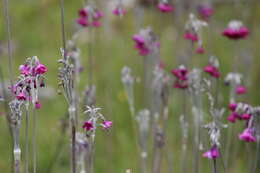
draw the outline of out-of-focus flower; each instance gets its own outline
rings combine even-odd
[[[243,39],[247,37],[249,33],[248,29],[244,26],[243,25],[241,21],[233,20],[229,22],[228,26],[222,33],[222,35],[230,39],[235,40]]]
[[[217,146],[213,146],[211,149],[203,153],[203,157],[210,159],[215,159],[219,157],[220,156]]]
[[[41,105],[39,101],[36,101],[34,105],[34,106],[36,109],[40,109],[41,107]]]
[[[119,16],[124,16],[126,14],[126,10],[122,7],[121,6],[117,6],[112,12],[114,15]]]
[[[218,60],[216,59],[218,58],[216,58],[212,56],[213,57],[210,57],[208,65],[207,64],[204,68],[204,72],[208,73],[210,75],[215,78],[219,78],[220,76],[219,69],[218,71],[219,64]]]
[[[213,9],[210,5],[206,4],[202,4],[198,6],[198,12],[200,16],[202,19],[207,20],[211,17],[214,11],[213,10]]]
[[[85,121],[83,124],[82,128],[86,130],[87,131],[89,131],[93,129],[94,127],[93,128],[93,123],[89,121]]]
[[[97,27],[101,26],[100,20],[103,16],[103,13],[96,8],[89,5],[85,7],[80,9],[78,12],[79,17],[76,20],[76,21],[79,25],[83,27],[87,27],[91,26],[93,27]]]
[[[204,54],[205,52],[204,48],[200,46],[196,49],[196,53],[199,54]]]
[[[104,120],[101,125],[102,125],[104,129],[109,129],[112,125],[112,121],[110,121]]]
[[[159,2],[159,5],[158,3],[157,7],[161,12],[165,13],[172,12],[174,9],[172,5],[171,5],[167,2]]]
[[[171,73],[176,77],[176,80],[173,85],[174,88],[186,89],[188,86],[188,71],[185,66],[182,65],[177,68],[172,70],[171,69]]]
[[[241,94],[245,94],[246,92],[246,88],[244,86],[240,85],[238,85],[238,87],[237,85],[235,90],[236,94],[241,95]]]
[[[239,135],[239,139],[244,141],[247,142],[255,142],[256,140],[256,139],[253,135],[253,130],[251,128],[247,128],[240,134]]]

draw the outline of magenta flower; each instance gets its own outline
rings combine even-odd
[[[208,64],[210,65],[205,66],[204,68],[204,72],[208,73],[210,75],[215,78],[219,78],[220,76],[220,74],[218,70],[215,66]]]
[[[235,103],[229,103],[228,108],[230,109],[228,110],[235,111],[236,110],[237,104]]]
[[[101,125],[102,125],[103,129],[109,129],[112,125],[112,121],[110,121],[104,120]]]
[[[205,152],[204,152],[202,156],[209,159],[215,159],[219,157],[220,155],[218,150],[216,146],[213,146],[211,149]]]
[[[183,66],[180,67],[176,69],[171,70],[171,72],[177,79],[182,80],[187,80],[188,78],[188,70]]]
[[[41,105],[39,101],[36,101],[34,106],[36,109],[40,109],[41,107]]]
[[[197,54],[204,54],[205,52],[204,48],[200,46],[200,47],[197,48],[196,51]]]
[[[247,37],[249,33],[248,29],[242,25],[242,22],[238,21],[232,21],[230,22],[229,22],[228,26],[222,33],[223,36],[225,36],[230,39],[235,40],[243,39]]]
[[[47,72],[47,68],[42,64],[39,63],[35,68],[36,75],[37,74],[45,74],[43,73]]]
[[[96,20],[92,22],[92,26],[95,27],[100,27],[101,25],[100,21]]]
[[[124,16],[126,14],[126,10],[124,8],[116,7],[112,12],[114,15],[119,16]]]
[[[256,139],[253,135],[253,130],[251,128],[247,128],[240,134],[239,135],[239,139],[244,141],[247,142],[255,142],[256,140]]]
[[[87,6],[87,7],[80,9],[78,13],[79,16],[80,17],[76,19],[76,21],[80,26],[85,27],[91,26],[96,27],[102,26],[101,25],[100,20],[103,16],[103,13],[97,9],[90,6]]]
[[[15,97],[19,100],[26,100],[26,96],[24,92],[21,92]]]
[[[244,86],[238,85],[240,86],[236,86],[235,92],[237,93],[235,94],[242,95],[240,94],[245,94],[246,92],[246,88]]]
[[[19,68],[20,74],[22,74],[26,76],[30,74],[30,67],[27,65],[20,65]]]
[[[167,3],[160,2],[157,6],[157,7],[160,11],[164,13],[171,12],[174,10],[173,6]]]
[[[92,122],[89,121],[85,121],[82,127],[84,130],[89,131],[93,129],[94,128]]]
[[[186,31],[184,35],[184,39],[189,40],[191,40],[193,42],[197,42],[198,41],[198,37],[197,34],[194,34],[190,32]]]
[[[80,9],[79,9],[78,13],[80,17],[83,17],[84,18],[88,16],[88,13],[86,9],[84,8]]]
[[[229,115],[227,118],[227,120],[231,123],[235,123],[237,116],[236,112],[233,112],[230,114]]]
[[[241,115],[241,119],[245,120],[249,120],[251,118],[251,114],[245,113]]]
[[[149,50],[146,46],[145,43],[145,39],[141,36],[137,34],[136,34],[131,38],[135,41],[135,45],[134,47],[139,51],[139,55],[144,56],[148,55],[150,51]]]
[[[87,18],[83,17],[79,17],[76,21],[77,23],[83,27],[87,27],[88,25],[88,23]]]
[[[211,6],[206,4],[201,4],[203,5],[199,5],[198,8],[198,12],[201,18],[205,20],[208,20],[210,16],[211,17],[213,13],[214,12],[212,7]]]

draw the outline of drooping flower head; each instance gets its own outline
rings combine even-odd
[[[83,27],[97,27],[101,26],[100,19],[102,18],[103,14],[102,12],[97,9],[97,8],[90,5],[88,5],[85,7],[80,9],[78,12],[79,17],[76,20],[77,24],[78,24]]]
[[[174,88],[184,89],[188,88],[188,71],[184,65],[179,66],[178,68],[174,69],[171,70],[172,76],[173,74],[176,79],[173,85]]]
[[[213,146],[211,149],[203,153],[203,157],[210,159],[215,159],[219,157],[220,156],[217,146]]]
[[[148,55],[153,50],[158,49],[160,45],[151,29],[149,27],[145,29],[141,29],[139,33],[134,35],[133,36],[132,38],[135,43],[135,49],[137,49],[139,53],[139,55],[144,56]]]
[[[215,78],[219,78],[220,76],[219,69],[218,71],[219,64],[218,60],[216,59],[218,58],[216,58],[212,56],[213,57],[210,57],[208,65],[207,64],[204,68],[204,72],[208,73],[209,75]]]
[[[245,27],[241,21],[233,20],[229,22],[228,26],[222,33],[222,35],[232,40],[235,40],[244,39],[248,36],[249,32],[247,28]]]
[[[157,6],[157,7],[162,13],[166,13],[171,12],[174,10],[173,6],[170,4],[169,4],[167,0],[164,0],[160,2],[159,3]]]
[[[246,92],[246,88],[244,86],[240,85],[239,85],[237,86],[236,86],[235,90],[236,94],[241,95],[241,94],[245,94]]]
[[[197,8],[199,14],[202,19],[207,20],[211,17],[214,11],[211,5],[207,4],[202,4],[198,6],[198,10]]]
[[[239,134],[239,139],[244,141],[247,142],[255,142],[256,140],[256,139],[253,135],[253,129],[249,128],[246,128],[243,132]]]

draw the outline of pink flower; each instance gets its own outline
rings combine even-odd
[[[246,92],[246,88],[244,86],[238,85],[240,86],[236,86],[235,92],[237,93],[235,94],[242,95],[240,94],[245,94]]]
[[[237,104],[235,103],[229,103],[228,108],[230,109],[228,110],[235,111],[236,110]]]
[[[118,8],[115,8],[112,12],[113,14],[117,16],[121,16],[125,15],[126,11],[124,8],[116,7]]]
[[[36,101],[34,106],[35,106],[36,109],[40,109],[41,107],[41,105],[39,101]]]
[[[171,12],[173,11],[173,7],[169,4],[168,3],[164,3],[160,2],[157,6],[157,7],[160,11],[164,13]]]
[[[88,16],[87,10],[84,8],[80,9],[78,12],[79,16],[84,18]]]
[[[19,100],[26,100],[26,94],[25,96],[24,92],[21,92],[15,97]]]
[[[98,20],[102,18],[103,17],[103,13],[101,11],[97,10],[96,10],[93,16],[94,21],[95,20]]]
[[[208,73],[210,75],[215,78],[219,78],[220,76],[218,69],[214,66],[209,64],[210,65],[205,66],[204,68],[204,72]]]
[[[30,67],[29,67],[26,65],[20,65],[19,68],[20,74],[26,75],[26,76],[30,74]]]
[[[219,157],[219,155],[220,155],[218,150],[216,146],[213,146],[211,149],[205,152],[204,152],[202,156],[209,159],[215,159]]]
[[[93,129],[94,128],[92,122],[88,121],[85,121],[82,127],[84,129],[87,131],[89,131]]]
[[[204,54],[205,52],[204,48],[200,47],[199,46],[196,50],[196,53],[199,54]]]
[[[76,21],[77,23],[83,27],[87,27],[88,25],[88,23],[87,18],[83,17],[79,17]]]
[[[250,114],[245,113],[241,115],[241,119],[245,120],[249,120],[251,118],[251,114]]]
[[[103,126],[103,129],[109,129],[112,125],[112,121],[110,121],[104,120],[101,125]]]
[[[253,135],[253,130],[251,128],[247,128],[240,134],[239,135],[239,139],[244,141],[247,142],[255,142],[256,140],[256,139]]]
[[[233,112],[230,114],[229,115],[227,118],[227,120],[231,123],[235,123],[237,116],[238,115],[234,112]]]
[[[203,5],[199,5],[198,10],[198,12],[202,19],[207,20],[208,20],[211,15],[212,17],[213,12],[213,8],[209,5],[205,4],[201,4]]]
[[[139,55],[144,56],[148,55],[150,52],[150,50],[146,47],[145,43],[145,39],[141,36],[137,34],[135,34],[135,36],[134,34],[132,38],[135,42],[135,46],[134,47],[139,51]]]
[[[43,73],[47,72],[47,68],[42,64],[39,63],[35,68],[36,75],[37,74],[45,74]]]
[[[96,20],[95,19],[92,23],[92,26],[95,27],[100,27],[101,25],[100,21]]]
[[[198,36],[195,34],[191,33],[187,31],[186,31],[184,35],[184,39],[189,40],[191,40],[193,42],[197,42],[198,40]]]
[[[174,76],[180,80],[187,80],[188,72],[188,70],[184,67],[179,67],[179,68],[171,70],[171,72]]]
[[[249,32],[247,28],[243,26],[241,22],[239,21],[231,21],[228,26],[222,33],[222,35],[227,37],[227,38],[235,40],[242,39],[246,38],[248,36]]]

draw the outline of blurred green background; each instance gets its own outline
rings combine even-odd
[[[133,48],[133,42],[130,37],[138,31],[137,23],[141,23],[140,27],[150,26],[158,36],[161,44],[161,58],[165,64],[165,69],[169,71],[178,65],[180,58],[188,55],[188,43],[182,37],[184,30],[184,24],[187,19],[189,12],[185,11],[180,15],[159,13],[157,9],[144,8],[143,20],[135,16],[133,8],[129,8],[125,17],[121,18],[112,15],[110,9],[106,8],[105,2],[98,1],[98,5],[101,10],[106,10],[105,16],[102,22],[104,27],[95,29],[95,40],[93,44],[94,68],[94,82],[97,87],[97,106],[102,107],[102,113],[109,119],[113,121],[113,128],[108,132],[98,131],[96,141],[95,172],[122,173],[128,168],[138,173],[138,150],[136,146],[136,138],[133,131],[131,118],[120,77],[121,68],[126,65],[132,68],[135,76],[142,77],[142,59]],[[51,97],[43,100],[42,107],[37,113],[38,127],[37,131],[38,157],[38,173],[46,173],[52,164],[52,173],[69,172],[69,131],[65,135],[61,133],[61,120],[67,112],[67,106],[63,96],[58,94],[57,61],[60,57],[61,38],[60,27],[60,12],[58,0],[22,0],[18,1],[10,0],[10,6],[11,26],[14,56],[14,73],[18,76],[18,66],[28,57],[37,55],[42,63],[48,67],[46,86],[51,87],[54,91]],[[231,3],[218,3],[214,6],[215,12],[209,23],[210,27],[203,30],[203,36],[206,53],[202,55],[193,55],[198,67],[202,67],[207,63],[209,55],[214,55],[219,58],[222,77],[231,70],[234,55],[239,56],[240,71],[246,76],[244,81],[249,93],[239,99],[255,105],[259,104],[260,93],[258,88],[260,83],[260,64],[259,57],[260,53],[258,49],[260,41],[260,3],[256,1],[249,1],[253,4],[248,4],[243,0],[241,4],[235,5]],[[181,135],[179,120],[180,110],[179,95],[177,90],[173,90],[170,101],[170,112],[167,130],[167,145],[173,158],[171,163],[175,172],[179,172],[180,161]],[[248,162],[254,158],[255,144],[246,144],[238,140],[236,134],[242,131],[243,125],[238,123],[236,128],[232,146],[236,146],[228,171],[230,173],[243,173],[249,170]],[[5,119],[1,115],[0,120],[0,172],[11,172],[11,141]],[[250,36],[245,41],[231,41],[221,36],[222,29],[226,27],[228,21],[234,19],[242,20],[250,30]],[[65,20],[66,36],[69,40],[75,30],[75,19],[77,15],[77,10],[83,6],[83,1],[65,1]],[[8,61],[6,48],[7,41],[4,18],[2,14],[0,28],[1,66],[4,70],[5,79],[8,80],[8,72],[7,67]],[[82,30],[82,35],[77,44],[81,49],[81,60],[85,69],[81,74],[80,88],[83,92],[87,79],[87,36]],[[143,108],[141,94],[141,83],[137,83],[135,88],[136,106],[138,110]],[[204,158],[200,159],[200,169],[208,173],[211,169],[211,162]],[[221,105],[225,106],[228,102],[228,88],[223,86],[222,90]],[[25,131],[24,126],[21,130],[21,147],[24,148],[24,139]],[[58,146],[61,150],[60,154],[55,162],[54,156]],[[188,172],[191,172],[191,157],[188,158],[187,163]],[[163,172],[167,172],[167,161],[163,160]],[[191,156],[191,143],[188,154]],[[1,13],[4,7],[1,3]],[[4,112],[3,106],[0,112]],[[85,116],[81,113],[81,119]],[[62,145],[58,142],[62,139]],[[225,140],[225,129],[223,139]],[[220,172],[223,171],[220,165]]]

